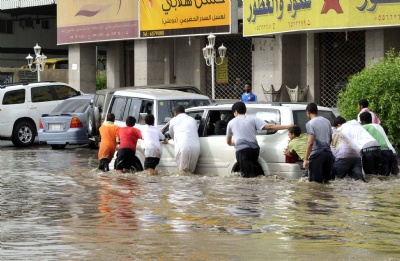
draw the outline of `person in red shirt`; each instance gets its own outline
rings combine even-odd
[[[135,158],[136,147],[138,139],[142,139],[142,135],[140,130],[133,127],[137,121],[133,116],[129,116],[126,120],[126,127],[121,128],[119,131],[119,136],[120,142],[119,149],[117,155],[116,170],[121,172],[125,172],[131,169],[131,167],[135,165]]]

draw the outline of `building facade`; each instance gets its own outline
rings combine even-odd
[[[218,5],[211,6],[201,5],[202,1],[190,1],[194,6],[185,5],[185,1],[139,1],[137,6],[126,6],[126,2],[89,0],[78,3],[71,1],[24,1],[25,6],[17,6],[17,1],[1,1],[0,14],[2,25],[0,47],[4,50],[0,54],[0,67],[15,67],[26,63],[25,58],[27,54],[37,42],[54,57],[64,55],[69,57],[68,79],[70,84],[88,93],[95,91],[96,63],[99,48],[107,54],[107,88],[137,85],[178,83],[194,85],[211,97],[211,68],[206,65],[202,51],[207,44],[207,37],[210,32],[216,35],[216,48],[223,44],[228,48],[224,66],[215,66],[215,93],[217,99],[238,99],[245,82],[252,82],[253,90],[258,96],[260,101],[291,101],[290,90],[298,86],[298,91],[305,90],[304,101],[313,101],[328,107],[336,107],[337,94],[346,84],[348,77],[381,58],[391,47],[400,50],[400,4],[380,5],[372,13],[373,6],[367,6],[363,12],[351,9],[351,0],[341,2],[333,0],[325,1],[325,5],[319,6],[317,1],[302,1],[302,5],[291,5],[292,1],[268,1],[259,7],[252,1],[215,1]],[[371,18],[363,18],[360,14],[375,14],[377,22],[364,24]],[[395,13],[384,16],[388,9]],[[358,17],[354,22],[350,17]]]

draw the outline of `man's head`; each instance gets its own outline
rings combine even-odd
[[[300,136],[301,134],[301,128],[298,126],[293,126],[288,129],[288,135],[291,140],[295,138]]]
[[[339,116],[334,120],[333,125],[333,127],[337,128],[339,127],[347,121],[343,118],[344,117]]]
[[[106,122],[107,121],[114,122],[115,120],[115,115],[112,113],[111,113],[107,114]]]
[[[362,125],[367,124],[371,124],[372,122],[372,116],[370,112],[364,112],[360,114],[360,121]]]
[[[181,105],[179,105],[175,107],[174,110],[174,116],[176,116],[181,113],[185,113],[185,108]]]
[[[134,126],[136,122],[136,118],[132,116],[128,116],[126,120],[126,124],[127,126],[132,127]]]
[[[233,114],[234,112],[235,117],[239,114],[245,114],[246,112],[246,105],[242,102],[235,102],[237,103],[233,104],[232,108]]]
[[[361,99],[358,103],[358,110],[360,111],[364,108],[368,108],[368,106],[369,104],[367,99]]]
[[[318,108],[316,104],[314,103],[309,103],[306,108],[306,114],[308,119],[312,118],[311,117],[311,115],[318,115]]]
[[[251,84],[252,83],[249,82],[245,83],[244,87],[244,91],[247,93],[251,93],[251,88],[252,90]]]
[[[147,114],[145,117],[145,123],[148,125],[154,125],[155,119],[154,115],[150,114]]]

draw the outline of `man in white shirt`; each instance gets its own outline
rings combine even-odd
[[[177,166],[179,171],[182,171],[194,173],[200,153],[200,143],[198,133],[198,126],[196,120],[189,116],[185,114],[185,110],[183,106],[180,105],[174,108],[174,118],[170,122],[169,129],[169,133],[175,144],[175,158]]]
[[[342,116],[338,116],[334,122],[338,125],[337,130],[344,135],[351,144],[355,148],[359,151],[362,157],[362,161],[363,167],[365,174],[378,174],[379,172],[380,148],[379,144],[356,120],[351,120],[347,122]]]

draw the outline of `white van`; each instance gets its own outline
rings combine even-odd
[[[125,121],[128,116],[134,116],[138,123],[134,126],[140,129],[141,125],[145,125],[144,120],[144,116],[149,113],[155,115],[155,125],[161,129],[173,116],[173,111],[174,107],[181,105],[186,108],[209,105],[211,102],[208,96],[192,93],[190,93],[173,90],[159,89],[131,89],[127,90],[121,90],[114,93],[107,111],[107,113],[113,113],[115,116],[115,124],[122,127],[126,126]]]
[[[135,127],[141,130],[145,126],[144,117],[148,114],[153,114],[155,117],[155,126],[161,129],[173,116],[173,110],[176,106],[181,105],[186,108],[209,105],[211,101],[208,96],[197,94],[173,90],[159,89],[131,89],[116,91],[113,95],[106,114],[113,113],[115,116],[115,120],[114,124],[121,127],[125,127],[126,125],[125,121],[128,116],[134,116],[137,120]],[[143,166],[142,162],[145,158],[141,157],[140,159],[136,157],[136,163],[134,167],[136,171],[143,171]],[[109,165],[110,169],[114,169],[115,159],[116,153],[114,158]],[[138,147],[141,147],[142,140],[138,140]]]

